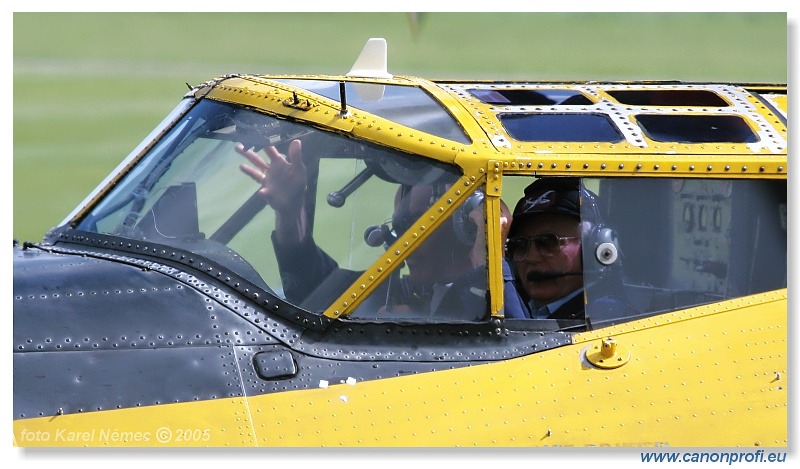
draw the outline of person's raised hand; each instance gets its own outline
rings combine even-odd
[[[240,165],[240,170],[262,185],[258,192],[276,212],[285,213],[299,213],[302,208],[306,186],[306,169],[302,159],[302,144],[300,140],[293,140],[290,144],[286,155],[282,154],[274,146],[266,147],[265,152],[270,162],[268,162],[252,149],[245,149],[242,144],[237,144],[234,149],[246,158],[251,164],[244,163]]]

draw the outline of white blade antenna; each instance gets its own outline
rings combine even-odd
[[[393,76],[387,72],[387,41],[383,38],[370,38],[365,45],[350,71],[347,74],[347,76],[373,78],[385,78],[389,79]]]

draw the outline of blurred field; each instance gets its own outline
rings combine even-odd
[[[13,120],[13,235],[20,240],[39,240],[49,228],[58,224],[176,104],[187,89],[186,83],[196,84],[225,73],[346,73],[368,37],[384,37],[389,40],[389,72],[436,78],[614,79],[675,79],[691,81],[787,82],[787,19],[784,13],[472,13],[429,13],[418,15],[419,25],[413,28],[410,16],[400,13],[328,13],[324,14],[248,13],[14,13]]]

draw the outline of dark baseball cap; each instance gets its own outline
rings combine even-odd
[[[538,179],[528,186],[524,191],[524,195],[516,204],[513,215],[515,221],[519,218],[525,218],[538,214],[564,214],[580,219],[580,184],[578,178],[570,177],[547,177]]]

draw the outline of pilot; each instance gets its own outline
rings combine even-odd
[[[515,273],[519,293],[526,307],[520,313],[506,310],[506,316],[519,318],[584,320],[587,309],[592,316],[606,317],[609,311],[619,314],[633,314],[633,308],[621,295],[621,275],[618,266],[600,264],[594,269],[589,288],[590,294],[585,294],[582,237],[592,239],[596,234],[606,232],[596,208],[596,196],[581,186],[578,178],[552,177],[538,179],[527,187],[515,207],[505,251]],[[581,202],[588,208],[590,215],[581,220]],[[591,300],[587,308],[587,297]]]
[[[248,160],[250,164],[242,164],[239,169],[261,184],[259,192],[276,213],[275,229],[271,236],[280,270],[285,294],[288,299],[299,304],[330,276],[335,274],[343,276],[342,284],[348,284],[361,273],[340,269],[335,260],[319,248],[310,235],[303,202],[306,188],[306,171],[302,156],[302,141],[295,140],[290,143],[285,156],[274,147],[265,148],[269,164],[260,155],[237,144],[236,150]],[[393,288],[393,301],[375,309],[381,317],[397,317],[405,314],[426,317],[456,316],[465,319],[481,319],[486,311],[485,243],[477,242],[470,248],[456,242],[452,223],[444,223],[405,259],[410,274],[393,284],[387,280],[383,288]],[[441,189],[433,185],[420,184],[415,186],[401,185],[396,193],[392,221],[393,229],[399,235],[428,208]],[[477,204],[469,214],[470,219],[477,222],[476,239],[483,239],[483,204]],[[505,233],[510,222],[509,216],[500,221]]]

